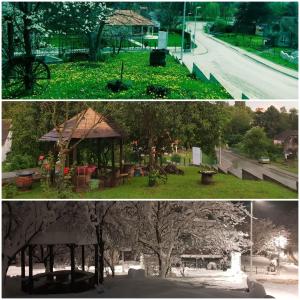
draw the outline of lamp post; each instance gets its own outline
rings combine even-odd
[[[181,61],[183,60],[183,56],[184,42],[185,25],[185,21],[186,9],[186,2],[184,2],[183,13],[182,31],[181,49],[181,52],[180,57]]]
[[[250,209],[250,276],[252,276],[253,264],[253,201],[251,201],[250,204],[251,204]]]
[[[201,8],[201,6],[199,6],[195,8],[194,24],[194,42],[196,42],[196,31],[197,27],[196,29],[197,25],[196,21],[197,15],[197,10]],[[195,47],[193,50],[194,52]]]

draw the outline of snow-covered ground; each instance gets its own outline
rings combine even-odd
[[[243,272],[235,275],[229,271],[199,269],[185,268],[185,277],[181,276],[180,269],[172,268],[173,277],[163,280],[156,277],[132,279],[125,275],[129,268],[139,269],[140,265],[116,265],[116,277],[107,277],[105,281],[103,293],[98,293],[96,289],[81,293],[60,295],[55,295],[55,297],[106,298],[124,298],[128,297],[133,298],[137,297],[158,298],[245,298],[249,298],[250,294],[247,291],[247,275]],[[267,294],[278,299],[298,299],[298,267],[292,264],[282,263],[281,271],[279,275],[261,274],[254,274],[254,278],[263,284]],[[20,289],[20,267],[11,266],[8,271],[8,277],[3,296],[10,297],[27,297],[30,295],[23,293]],[[265,267],[270,263],[267,259],[260,257],[256,257],[253,262],[255,266]],[[44,271],[43,265],[34,265],[34,274],[45,272]],[[248,260],[244,256],[242,263],[247,264]],[[57,268],[54,270],[68,269],[70,268]],[[93,266],[88,269],[93,272]],[[42,297],[51,297],[51,295],[46,295]],[[28,271],[26,267],[26,275]]]
[[[254,273],[252,276],[254,279],[263,284],[267,294],[272,296],[278,299],[298,299],[298,266],[292,263],[284,261],[280,263],[280,273],[271,273],[267,272],[267,267],[270,263],[270,260],[264,257],[260,256],[254,256],[253,259]],[[250,268],[250,256],[242,256],[242,265],[246,265],[248,271]],[[256,266],[258,270],[258,274],[256,274]]]

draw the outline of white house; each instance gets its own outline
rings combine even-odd
[[[8,119],[2,119],[2,162],[6,160],[7,154],[11,150],[12,138],[12,131],[10,130],[11,128],[12,120]]]

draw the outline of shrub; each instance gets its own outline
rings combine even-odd
[[[118,79],[114,79],[116,80],[112,80],[107,83],[107,88],[116,93],[129,89],[131,85],[131,83],[127,81],[126,83],[125,81]]]
[[[84,52],[74,52],[76,53],[71,53],[69,56],[69,61],[73,62],[78,61],[84,61],[89,59],[89,54]]]
[[[15,197],[17,193],[17,186],[16,188],[15,184],[9,183],[11,184],[8,184],[4,186],[3,187],[3,197],[6,199],[11,199],[15,198]]]
[[[213,23],[214,24],[210,27],[210,31],[214,33],[232,33],[233,31],[233,27],[234,26],[227,24],[227,22],[223,20],[217,20],[217,21]]]
[[[36,166],[36,163],[32,157],[26,154],[22,155],[18,154],[19,155],[14,155],[9,158],[6,165],[6,171],[11,171],[30,168]]]
[[[171,161],[178,164],[181,162],[181,156],[178,154],[173,154],[171,157]]]
[[[170,93],[170,89],[161,85],[157,85],[151,84],[153,85],[148,85],[147,88],[146,92],[149,96],[150,95],[155,98],[161,98],[168,97],[166,96]]]
[[[166,54],[167,52],[163,49],[155,49],[151,51],[150,56],[150,66],[166,66]]]

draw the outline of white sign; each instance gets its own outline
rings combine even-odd
[[[231,268],[230,268],[233,273],[237,273],[241,272],[241,254],[242,253],[233,251],[231,254]]]
[[[202,161],[202,152],[200,148],[198,147],[192,147],[192,161],[193,165],[201,165]]]
[[[167,49],[168,41],[168,32],[164,31],[159,31],[158,36],[158,49]]]

